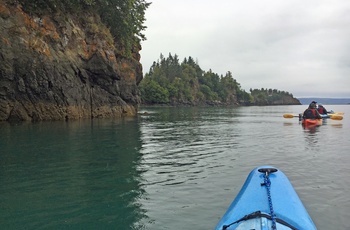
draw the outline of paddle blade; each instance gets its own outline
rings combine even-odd
[[[346,113],[344,112],[334,112],[332,111],[327,113],[330,115],[343,115]]]
[[[284,114],[283,117],[286,118],[293,118],[296,117],[292,114]]]
[[[342,120],[343,118],[343,116],[337,115],[330,115],[330,119],[335,120]]]

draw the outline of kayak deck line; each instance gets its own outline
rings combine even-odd
[[[267,191],[268,203],[269,203],[270,213],[272,220],[272,226],[271,226],[273,230],[276,230],[276,218],[274,212],[273,205],[271,197],[270,186],[271,186],[271,182],[269,179],[269,175],[278,171],[277,169],[273,168],[262,168],[258,169],[258,172],[265,174],[264,181],[264,183],[261,183],[261,186],[265,186]]]
[[[216,226],[215,230],[245,230],[249,229],[262,230],[311,230],[316,230],[316,227],[293,187],[285,174],[276,168],[271,166],[260,166],[251,171],[241,189],[219,222]]]
[[[228,225],[223,225],[223,226],[222,230],[225,230],[232,225],[235,224],[239,223],[239,222],[262,217],[266,218],[270,220],[272,220],[272,216],[265,213],[260,212],[262,211],[257,211],[255,212],[254,212],[245,216],[238,220]],[[276,222],[286,226],[290,228],[292,230],[298,230],[298,229],[281,219],[277,218],[276,217]]]

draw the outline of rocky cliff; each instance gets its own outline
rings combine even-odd
[[[111,117],[132,116],[136,114],[138,105],[140,101],[137,84],[142,80],[142,67],[140,63],[139,51],[142,47],[135,47],[131,56],[123,55],[121,51],[117,49],[112,36],[109,31],[97,15],[87,13],[82,21],[76,15],[58,14],[44,14],[39,16],[27,14],[19,4],[8,5],[0,1],[0,121],[21,120],[37,121],[42,120],[53,120],[76,119],[96,117]]]
[[[276,97],[270,96],[265,97],[267,98],[258,98],[260,97],[255,98],[254,102],[251,104],[260,106],[275,105],[299,105],[301,104],[300,101],[292,96],[288,95],[283,95],[281,96]]]

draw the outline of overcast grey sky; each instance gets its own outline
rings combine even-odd
[[[215,0],[148,0],[152,3],[146,12],[146,20],[145,24],[148,28],[144,32],[148,40],[142,42],[141,61],[146,74],[153,62],[158,60],[161,53],[166,57],[169,53],[178,55],[181,62],[186,57],[193,57],[204,71],[210,70],[223,76],[227,71],[231,71],[239,84],[248,92],[250,88],[269,88],[287,91],[297,97],[345,97],[350,98],[350,0],[344,0]]]

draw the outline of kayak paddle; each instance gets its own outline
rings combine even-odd
[[[329,114],[330,117],[329,118],[333,120],[342,120],[343,118],[342,116],[338,115],[333,115]],[[300,116],[296,116],[292,114],[283,114],[283,117],[286,118],[291,118],[298,117]]]
[[[292,114],[283,114],[283,117],[286,118],[291,118],[298,117],[300,116],[296,116]]]
[[[334,112],[334,114],[339,115],[344,115],[346,113],[342,112]],[[329,114],[330,115],[333,113]]]

